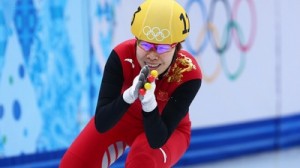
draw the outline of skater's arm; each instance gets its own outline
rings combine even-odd
[[[123,100],[121,92],[122,87],[123,83],[123,77],[122,66],[119,58],[116,52],[113,50],[110,55],[106,63],[100,89],[98,99],[95,115],[95,123],[96,127],[99,132],[104,132],[108,130],[114,126],[121,118],[129,107],[130,105]]]
[[[178,87],[171,96],[166,106],[163,111],[160,117],[157,106],[152,112],[143,112],[144,120],[144,126],[147,138],[149,143],[152,148],[158,148],[164,145],[165,143],[174,131],[180,122],[187,114],[189,110],[189,107],[197,93],[201,85],[201,79],[192,80],[185,83]]]

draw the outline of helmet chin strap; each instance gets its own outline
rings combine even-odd
[[[177,57],[178,52],[180,51],[182,47],[181,43],[178,43],[176,46],[174,54],[170,65],[172,65],[175,61]]]
[[[182,46],[181,47],[181,43],[178,43],[175,49],[172,60],[168,68],[166,68],[166,70],[159,75],[158,78],[159,80],[167,73],[170,68],[173,63],[174,65],[174,63],[176,60],[178,53],[180,50]]]

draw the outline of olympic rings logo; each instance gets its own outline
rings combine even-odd
[[[158,27],[154,27],[152,28],[148,26],[145,26],[143,29],[143,33],[146,35],[149,40],[157,39],[155,40],[158,41],[162,41],[166,38],[170,36],[170,31],[166,29],[159,30],[161,29]]]
[[[209,42],[211,42],[213,48],[220,57],[220,62],[210,76],[204,74],[204,80],[211,82],[219,75],[222,68],[223,68],[225,75],[231,80],[235,80],[239,77],[245,66],[245,53],[250,50],[253,44],[256,33],[256,15],[255,6],[253,0],[246,0],[242,2],[247,2],[250,12],[251,20],[251,24],[249,36],[249,40],[245,41],[243,33],[240,26],[236,20],[238,11],[240,4],[241,0],[235,0],[231,9],[228,0],[213,0],[210,1],[209,12],[207,12],[206,8],[202,0],[189,0],[186,6],[187,11],[189,11],[192,5],[195,3],[199,5],[202,17],[205,22],[204,26],[200,29],[199,34],[197,40],[200,43],[197,43],[197,48],[195,49],[192,47],[189,38],[187,38],[186,43],[187,48],[199,61],[199,56],[204,50]],[[226,63],[225,53],[229,47],[231,43],[232,39],[240,51],[240,62],[238,68],[234,72],[230,72]],[[223,31],[222,38],[219,38],[219,32],[213,22],[216,4],[219,1],[224,5],[227,21],[225,27]]]

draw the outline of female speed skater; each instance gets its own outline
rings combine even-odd
[[[135,38],[124,41],[119,44],[112,50],[106,63],[98,97],[95,114],[65,153],[60,163],[60,168],[107,168],[119,158],[124,152],[125,148],[129,147],[124,168],[170,168],[177,163],[189,147],[191,134],[191,122],[189,116],[189,107],[201,87],[202,75],[201,70],[197,62],[190,53],[182,49],[182,43],[188,37],[190,26],[188,15],[182,6],[174,0],[145,0],[133,14],[131,25],[131,31]]]

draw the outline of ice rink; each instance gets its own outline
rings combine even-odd
[[[284,149],[276,151],[269,152],[265,152],[257,154],[249,155],[225,160],[212,163],[198,165],[187,167],[188,168],[299,168],[300,162],[300,147],[294,147],[292,148]]]

